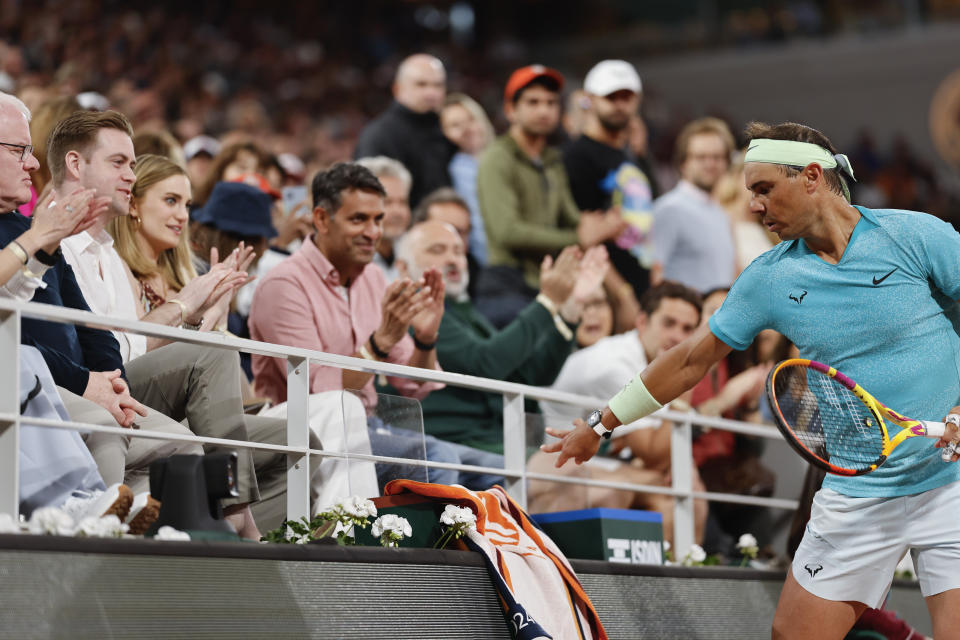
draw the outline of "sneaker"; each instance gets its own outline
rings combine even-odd
[[[140,535],[144,534],[151,525],[157,520],[160,511],[161,503],[150,495],[149,492],[143,492],[135,496],[128,514],[124,521],[129,527],[129,534]]]
[[[85,518],[91,516],[99,518],[108,515],[115,515],[122,521],[127,517],[134,500],[133,493],[127,485],[117,483],[102,491],[77,491],[62,505],[61,509],[70,516],[75,522],[79,522]]]

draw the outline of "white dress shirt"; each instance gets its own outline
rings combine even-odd
[[[551,389],[608,400],[621,390],[636,374],[644,369],[648,364],[642,343],[636,330],[603,338],[591,346],[578,351],[568,356]],[[569,428],[573,418],[583,417],[588,411],[564,404],[541,401],[540,406],[543,412],[546,425],[561,428]],[[660,420],[647,417],[615,430],[613,436],[617,437],[638,428],[652,428],[660,425]]]
[[[139,318],[136,300],[127,275],[127,268],[123,260],[115,250],[113,238],[104,229],[95,236],[86,231],[65,239],[60,243],[64,256],[73,269],[84,297],[91,310],[97,314],[135,320]],[[124,363],[147,352],[147,339],[144,335],[114,331]]]

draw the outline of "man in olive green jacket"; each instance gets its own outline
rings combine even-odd
[[[564,78],[556,71],[537,64],[516,70],[506,84],[504,109],[511,126],[507,133],[493,142],[481,158],[477,180],[478,198],[488,237],[489,268],[482,273],[477,284],[477,307],[496,327],[503,328],[537,295],[540,263],[544,256],[554,255],[564,247],[577,244],[587,248],[616,237],[625,225],[618,211],[579,213],[571,193],[560,150],[547,146],[548,136],[558,127],[560,119],[560,93]]]

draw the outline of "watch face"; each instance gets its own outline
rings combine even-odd
[[[593,427],[600,423],[602,416],[601,410],[594,410],[589,416],[587,420],[587,426]]]

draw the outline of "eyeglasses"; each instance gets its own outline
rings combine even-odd
[[[19,149],[21,150],[20,157],[20,162],[25,162],[27,158],[31,155],[34,148],[33,145],[27,145],[11,143],[0,142],[0,145]]]

